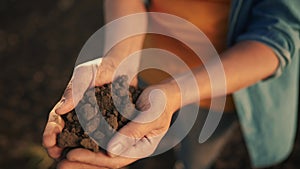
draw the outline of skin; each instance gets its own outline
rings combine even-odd
[[[124,139],[120,135],[116,135],[109,143],[108,148],[109,154],[95,153],[85,149],[74,149],[67,154],[67,158],[59,163],[57,169],[80,169],[86,169],[119,168],[127,165],[141,158],[152,154],[162,137],[166,132],[170,124],[171,118],[174,112],[181,106],[193,103],[196,97],[194,92],[187,90],[180,92],[176,82],[172,78],[157,85],[153,85],[145,89],[137,101],[137,107],[143,111],[147,111],[151,113],[160,112],[159,117],[154,120],[147,123],[143,123],[131,122],[122,128],[119,132],[133,139]],[[271,48],[259,42],[253,41],[242,41],[220,54],[221,60],[225,70],[227,86],[227,94],[230,94],[238,90],[249,86],[273,74],[278,66],[279,62],[277,57]],[[87,88],[92,87],[91,81],[84,78],[91,79],[91,69],[92,65],[87,65],[77,68],[60,101],[54,107],[49,115],[49,119],[46,125],[43,137],[43,146],[47,149],[49,156],[56,159],[59,158],[62,150],[56,144],[56,135],[62,131],[64,123],[60,116],[72,110],[77,104],[73,102],[72,89],[72,83],[75,77],[81,83],[82,89],[82,94]],[[104,57],[101,65],[97,67],[98,71],[96,77],[96,81],[95,85],[101,85],[112,81],[112,76],[114,71],[120,62],[129,54],[137,50],[141,49],[144,37],[141,35],[126,40],[122,42],[115,47]],[[106,20],[108,22],[126,15],[146,11],[140,0],[120,1],[110,0],[106,2]],[[207,73],[203,67],[200,66],[192,70],[195,76],[197,81],[201,99],[205,99],[210,98],[211,92],[210,81]],[[190,83],[190,77],[186,74],[181,74],[179,79],[184,81],[187,89]],[[152,95],[155,99],[149,101],[150,92],[156,89],[164,93],[163,97],[160,95]],[[131,158],[125,157],[128,153],[133,154],[141,151],[146,152],[137,158]],[[165,102],[165,108],[162,112],[158,106],[161,102]],[[147,113],[141,113],[136,119],[142,119],[146,117]],[[190,98],[184,103],[181,103],[181,97],[186,97]],[[136,85],[136,79],[131,82]]]

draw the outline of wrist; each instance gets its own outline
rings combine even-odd
[[[144,35],[138,35],[125,39],[115,45],[110,49],[107,49],[108,53],[104,56],[110,57],[114,60],[115,64],[119,64],[122,60],[126,58],[135,52],[136,52],[142,49],[144,40]]]
[[[158,88],[164,92],[166,96],[167,102],[166,109],[172,114],[181,107],[181,92],[179,87],[174,79],[170,80],[168,80],[158,85]]]
[[[176,107],[175,111],[184,106],[195,103],[199,103],[200,101],[200,94],[198,84],[193,74],[189,73],[183,73],[171,79],[171,78],[164,81],[161,84],[165,90],[168,97],[171,101],[171,104],[175,109]]]

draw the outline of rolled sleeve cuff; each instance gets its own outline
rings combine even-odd
[[[249,40],[257,41],[262,43],[272,48],[273,52],[275,53],[278,58],[279,62],[279,64],[277,68],[274,73],[265,79],[263,80],[266,80],[279,77],[282,73],[284,69],[291,60],[291,54],[288,50],[283,48],[284,44],[280,44],[280,42],[284,43],[284,41],[281,36],[280,38],[278,35],[274,35],[274,33],[265,31],[262,31],[258,33],[257,32],[253,33],[246,33],[239,36],[236,40],[236,42],[244,41]]]

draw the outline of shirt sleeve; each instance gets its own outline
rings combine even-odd
[[[251,10],[249,21],[247,23],[245,32],[238,37],[235,41],[253,40],[261,42],[271,47],[277,56],[279,60],[279,65],[276,71],[268,79],[273,77],[277,77],[281,75],[284,70],[289,64],[292,60],[292,57],[300,57],[295,55],[296,51],[300,49],[300,34],[299,36],[300,28],[300,9],[299,11],[300,4],[300,0],[259,0],[254,2],[253,7]]]

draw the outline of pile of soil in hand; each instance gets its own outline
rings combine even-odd
[[[117,131],[129,122],[128,118],[131,119],[136,115],[135,103],[142,90],[128,85],[128,76],[122,75],[116,79],[113,83],[106,84],[102,86],[86,91],[83,98],[74,110],[62,116],[62,117],[65,122],[65,126],[62,132],[58,136],[57,142],[59,147],[68,149],[80,147],[92,150],[92,151],[97,152],[102,149],[97,145],[106,146],[106,145],[116,131]]]

